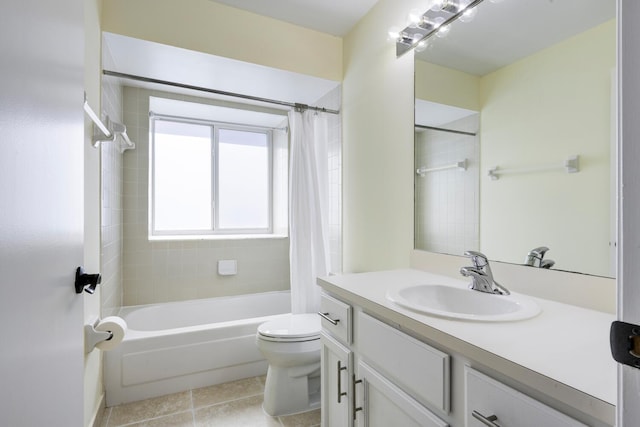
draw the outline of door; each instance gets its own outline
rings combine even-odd
[[[321,407],[322,417],[322,427],[348,427],[352,426],[352,403],[350,399],[352,395],[351,382],[353,372],[352,365],[353,356],[351,351],[323,332],[321,337],[322,341],[321,362],[322,384],[321,383],[322,403]]]
[[[358,409],[356,416],[356,426],[361,427],[387,427],[391,426],[414,427],[448,427],[447,423],[439,418],[364,362],[360,361],[357,367],[357,377],[362,381],[355,385],[354,395]]]
[[[619,167],[618,262],[618,319],[628,323],[640,324],[640,246],[640,80],[640,26],[636,25],[640,17],[640,3],[636,0],[618,0],[618,45],[619,117],[618,121],[619,139]],[[618,390],[617,425],[623,427],[637,426],[640,420],[640,369],[618,364]]]
[[[83,3],[79,0],[3,0],[0,16],[0,321],[4,324],[0,344],[0,426],[83,426],[83,300],[73,289],[75,268],[81,264],[83,253],[83,39]]]

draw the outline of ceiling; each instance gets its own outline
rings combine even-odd
[[[297,25],[341,37],[345,36],[366,13],[376,4],[378,0],[254,0],[216,0],[216,2]]]
[[[616,8],[616,0],[505,0],[498,3],[486,1],[479,5],[477,15],[471,23],[455,22],[446,37],[440,39],[435,36],[426,51],[417,54],[418,59],[480,76],[484,75],[575,35],[615,18]]]

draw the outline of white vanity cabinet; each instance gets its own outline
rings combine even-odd
[[[328,295],[323,295],[321,307],[322,323],[322,426],[327,427],[357,426],[378,427],[399,426],[448,427],[447,423],[438,417],[430,408],[446,415],[449,407],[449,356]],[[355,322],[357,332],[352,331]]]
[[[466,403],[465,424],[470,427],[478,427],[487,426],[491,427],[506,426],[531,427],[586,427],[586,425],[559,412],[518,391],[511,388],[467,366],[465,366],[465,381],[466,385],[465,396]]]

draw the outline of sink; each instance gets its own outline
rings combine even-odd
[[[405,308],[425,314],[448,318],[492,322],[521,320],[531,318],[540,313],[540,308],[533,300],[521,295],[494,295],[464,288],[434,284],[425,284],[406,287],[386,292],[387,299]]]

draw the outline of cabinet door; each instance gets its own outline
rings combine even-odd
[[[439,418],[364,362],[359,361],[357,377],[362,381],[354,385],[354,395],[357,408],[356,415],[356,426],[361,427],[387,427],[391,426],[414,427],[445,427],[449,425]]]
[[[321,335],[322,348],[321,353],[321,369],[322,381],[321,392],[322,398],[321,413],[322,427],[351,427],[353,423],[352,406],[351,402],[352,390],[353,362],[352,352],[323,331]]]

